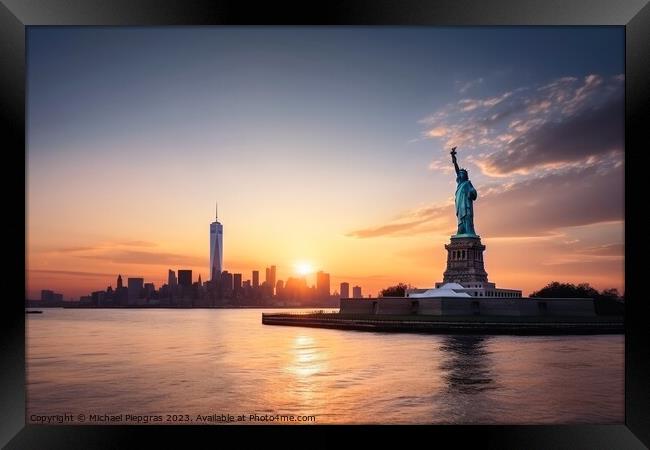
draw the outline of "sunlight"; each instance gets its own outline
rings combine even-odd
[[[300,261],[295,264],[294,267],[296,273],[302,276],[308,275],[314,272],[313,266],[309,263],[304,261]]]

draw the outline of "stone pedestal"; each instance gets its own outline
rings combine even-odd
[[[450,244],[444,245],[448,252],[447,267],[443,276],[443,282],[448,283],[452,282],[462,284],[477,282],[488,282],[488,275],[484,269],[483,252],[486,247],[481,243],[480,236],[456,235],[451,237]]]

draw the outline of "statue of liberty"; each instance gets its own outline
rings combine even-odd
[[[459,169],[456,157],[456,147],[453,147],[450,153],[455,168],[457,187],[455,194],[455,204],[458,227],[456,236],[476,236],[473,220],[473,201],[477,199],[477,192],[468,177],[467,169]]]

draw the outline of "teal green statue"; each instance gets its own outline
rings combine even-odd
[[[469,236],[476,236],[473,219],[474,215],[473,210],[473,203],[477,198],[477,192],[469,179],[468,174],[466,169],[459,169],[456,157],[456,147],[453,147],[450,153],[451,155],[457,177],[457,188],[455,194],[455,204],[458,227],[456,236],[460,237]]]

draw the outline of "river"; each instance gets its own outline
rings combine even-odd
[[[27,314],[27,422],[40,422],[45,416],[72,414],[74,423],[108,423],[109,416],[118,423],[154,423],[153,417],[162,417],[162,423],[214,423],[234,416],[234,423],[265,423],[301,420],[309,423],[410,424],[495,424],[624,423],[624,335],[569,336],[456,336],[382,333],[261,325],[262,309],[45,309],[43,314]]]

